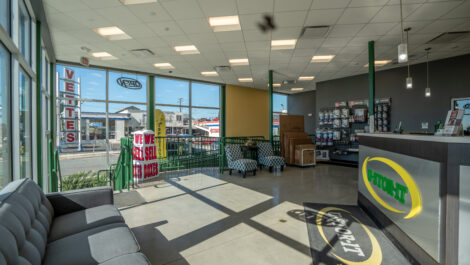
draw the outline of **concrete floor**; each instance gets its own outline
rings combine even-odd
[[[255,264],[260,265],[313,264],[310,255],[307,229],[305,223],[293,217],[292,213],[296,210],[303,210],[302,202],[323,202],[355,205],[357,198],[357,168],[328,165],[323,164],[313,168],[303,168],[288,167],[282,172],[269,173],[266,169],[244,179],[237,175],[218,175],[218,169],[197,169],[171,173],[154,182],[142,184],[140,188],[115,195],[115,202],[140,243],[143,251],[154,265],[166,264],[177,265],[196,265]]]

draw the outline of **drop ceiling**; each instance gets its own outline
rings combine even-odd
[[[315,76],[314,80],[298,81],[295,87],[303,87],[305,91],[314,90],[317,82],[366,73],[365,65],[368,59],[367,44],[370,40],[376,41],[376,60],[396,60],[398,45],[401,39],[399,0],[160,0],[156,3],[129,5],[124,5],[118,0],[45,0],[44,5],[57,59],[62,61],[79,62],[81,56],[90,57],[90,64],[166,75],[267,89],[268,69],[274,69],[274,83],[280,83],[284,80],[296,80],[300,76]],[[423,54],[425,47],[431,47],[430,61],[470,53],[470,36],[447,43],[425,44],[446,31],[470,31],[470,1],[403,0],[404,27],[410,27],[409,54]],[[208,22],[208,17],[229,16],[239,15],[240,31],[213,32]],[[97,34],[94,29],[103,27],[118,27],[132,38],[122,40],[109,40]],[[201,72],[214,71],[214,67],[229,65],[229,59],[249,58],[249,65],[233,66],[230,71],[220,72],[218,76],[202,76]],[[329,25],[329,31],[322,37],[299,39],[304,27]],[[271,50],[271,40],[298,39],[295,48],[290,50]],[[277,26],[275,30],[264,33],[257,27],[266,13],[272,15]],[[181,45],[195,45],[200,54],[180,55],[172,47]],[[91,57],[86,49],[96,52],[107,52],[119,59],[102,61]],[[313,55],[337,55],[329,63],[310,63]],[[147,49],[155,54],[151,56],[139,57],[129,51],[136,49]],[[155,63],[169,63],[174,67],[170,75],[168,69],[158,69],[154,67]],[[274,90],[290,93],[290,86],[280,86]],[[411,64],[425,61],[425,56],[410,56],[416,58]],[[376,70],[387,69],[401,65],[391,63]],[[253,83],[239,82],[239,78],[253,78]]]

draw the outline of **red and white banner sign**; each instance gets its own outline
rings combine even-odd
[[[75,116],[76,102],[73,100],[64,100],[63,104],[63,114],[62,118],[63,122],[64,142],[67,144],[74,144],[78,141],[77,135],[77,131],[80,129],[76,126],[78,125],[76,114]],[[75,74],[74,70],[68,68],[64,68],[64,77],[63,75],[64,87],[63,94],[65,98],[75,98],[76,87],[75,78]]]
[[[135,181],[140,182],[146,179],[157,177],[159,172],[159,169],[157,157],[157,151],[155,143],[155,133],[150,130],[144,130],[140,131],[136,131],[134,134],[133,149],[133,173]]]

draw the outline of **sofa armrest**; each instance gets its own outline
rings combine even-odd
[[[105,187],[101,187],[84,189],[62,192],[58,192],[46,194],[47,199],[48,199],[54,208],[55,216],[59,216],[77,211],[99,206],[109,204],[113,204],[113,191],[111,187],[107,186]]]

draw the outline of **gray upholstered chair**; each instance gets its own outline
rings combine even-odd
[[[272,172],[273,168],[276,167],[280,167],[282,172],[285,165],[285,162],[283,157],[278,156],[274,156],[274,154],[271,143],[267,142],[261,142],[257,144],[258,148],[258,159],[260,168],[261,170],[263,166],[269,167],[269,171]]]
[[[225,146],[225,151],[228,164],[229,171],[229,175],[231,175],[232,171],[233,170],[237,170],[242,173],[244,178],[246,177],[246,173],[249,172],[253,172],[253,175],[256,175],[257,166],[257,162],[255,160],[247,159],[243,159],[243,157],[241,149],[239,145],[229,145]]]
[[[10,183],[0,191],[0,264],[25,265],[36,265],[40,264],[51,265],[76,265],[83,264],[120,265],[124,264],[141,265],[149,265],[150,263],[144,255],[139,252],[140,248],[132,232],[124,222],[123,218],[118,210],[113,204],[113,195],[111,187],[103,187],[59,193],[44,194],[38,185],[29,179],[22,179]]]

